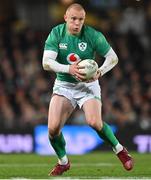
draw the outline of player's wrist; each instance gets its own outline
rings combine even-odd
[[[66,73],[69,73],[70,71],[70,65],[65,65],[67,66],[66,69]]]
[[[73,70],[72,65],[68,65],[69,68],[68,73],[72,75],[74,75],[73,72]]]
[[[98,70],[98,73],[100,73],[100,77],[103,76],[103,69],[102,71],[101,66]]]

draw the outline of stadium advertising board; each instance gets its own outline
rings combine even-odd
[[[103,141],[101,140],[100,139],[94,130],[88,126],[77,126],[71,125],[69,126],[64,126],[63,131],[62,129],[65,138],[66,140],[66,149],[68,154],[83,154],[91,151],[95,149],[100,145],[103,144]],[[37,126],[35,129],[35,152],[39,154],[47,155],[50,154],[54,154],[54,151],[49,144],[48,137],[48,131],[47,126],[43,126]],[[113,126],[111,126],[111,127],[115,133],[116,129],[114,126]]]
[[[151,135],[136,135],[135,137],[134,135],[133,141],[137,146],[137,152],[143,153],[150,152],[151,152]]]
[[[124,127],[126,128],[120,129],[118,130],[116,134],[117,136],[126,147],[130,150],[136,151],[140,153],[151,153],[151,134],[150,130],[145,130],[141,129],[138,127]]]
[[[0,153],[32,153],[34,150],[34,145],[33,130],[31,129],[6,129],[0,129]]]
[[[31,134],[0,134],[0,153],[29,153],[33,152],[33,138]]]
[[[0,135],[0,153],[31,153],[36,152],[34,153],[46,155],[54,154],[54,152],[49,143],[48,138],[48,130],[46,125],[40,125],[29,131],[30,130],[19,130],[7,131],[1,130]],[[66,140],[66,146],[68,155],[69,154],[82,154],[95,150],[102,150],[100,151],[107,150],[111,150],[111,148],[101,140],[99,138],[95,131],[88,126],[75,126],[71,125],[69,126],[65,126],[63,129],[63,133]],[[122,144],[123,144],[130,150],[136,151],[140,153],[151,153],[151,133],[148,131],[144,131],[140,129],[136,128],[131,129],[131,131],[128,131],[128,128],[121,129],[117,129],[116,125],[111,127]]]

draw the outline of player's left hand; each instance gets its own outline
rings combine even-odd
[[[101,75],[101,71],[99,70],[98,70],[94,77],[90,79],[85,81],[87,83],[93,82],[94,81],[98,79]]]

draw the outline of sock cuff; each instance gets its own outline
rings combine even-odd
[[[113,148],[113,150],[115,153],[116,154],[117,154],[121,151],[123,150],[123,146],[119,143]]]

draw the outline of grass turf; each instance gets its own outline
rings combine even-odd
[[[128,171],[124,170],[121,164],[116,156],[111,152],[95,152],[90,154],[82,155],[75,155],[69,156],[72,166],[70,170],[64,173],[60,178],[66,178],[75,179],[73,178],[82,179],[95,179],[108,178],[106,179],[113,178],[132,178],[139,179],[146,178],[151,179],[151,154],[145,154],[131,153],[135,161],[135,166],[132,171]],[[23,178],[38,179],[45,179],[52,178],[47,175],[49,171],[56,163],[56,156],[41,156],[33,154],[0,154],[0,179],[7,179],[11,178],[11,179],[15,178],[19,179]]]

